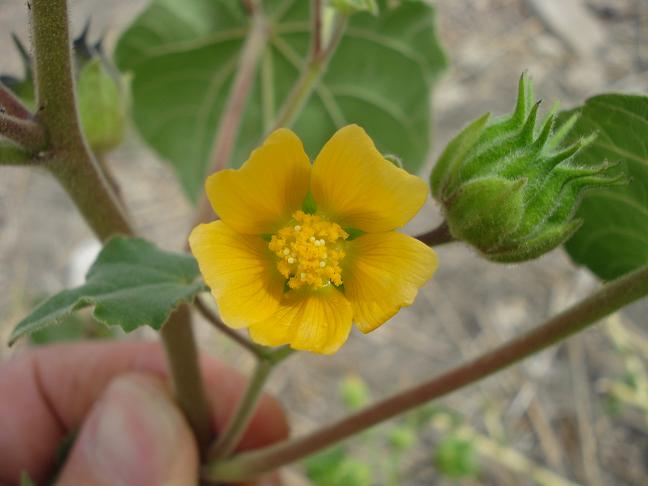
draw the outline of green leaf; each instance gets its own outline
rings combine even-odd
[[[173,165],[187,194],[194,200],[201,192],[220,115],[228,95],[243,41],[250,24],[241,2],[222,0],[154,0],[122,36],[116,49],[116,61],[120,69],[132,72],[133,118],[142,136],[161,156]],[[364,12],[352,16],[346,32],[321,81],[294,125],[310,155],[314,156],[338,127],[354,122],[364,127],[382,152],[397,155],[410,172],[418,172],[422,167],[430,147],[430,98],[433,85],[446,62],[436,37],[433,8],[422,1],[401,2],[393,9],[381,0],[379,17]],[[244,118],[231,162],[236,167],[246,160],[251,150],[259,144],[300,73],[310,44],[309,2],[298,0],[265,2],[272,33],[248,100]]]
[[[593,166],[605,161],[622,163],[618,170],[625,171],[629,180],[628,184],[595,190],[586,194],[576,215],[583,220],[582,226],[566,244],[566,248],[574,261],[587,267],[602,279],[608,280],[616,278],[648,263],[648,96],[608,94],[589,98],[583,107],[579,109],[580,115],[569,137],[574,140],[594,132],[598,133],[597,138],[578,155],[578,162]],[[574,112],[560,114],[565,119]]]
[[[195,295],[206,288],[200,279],[197,265],[192,256],[163,251],[143,239],[117,236],[109,240],[86,275],[86,283],[78,288],[63,291],[48,299],[17,325],[9,339],[10,345],[23,335],[61,322],[74,311],[87,306],[94,306],[93,317],[104,324],[120,326],[127,332],[145,324],[159,330],[176,307],[182,303],[191,301]]]

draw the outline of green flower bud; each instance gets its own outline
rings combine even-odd
[[[106,70],[101,58],[93,58],[80,70],[77,86],[78,103],[81,122],[88,142],[93,151],[98,154],[106,153],[120,145],[123,139],[125,126],[126,112],[123,100],[123,95],[116,81]]]
[[[78,107],[82,126],[88,142],[93,151],[98,155],[106,153],[120,144],[123,139],[126,116],[126,107],[118,73],[113,67],[102,51],[101,41],[91,44],[87,41],[90,24],[88,20],[82,32],[73,42],[74,61]],[[9,75],[0,75],[0,80],[8,87],[30,108],[35,110],[32,61],[29,53],[15,33],[12,38],[21,57],[24,67],[24,75],[23,80]]]
[[[561,143],[576,121],[576,114],[558,128],[554,127],[556,106],[552,109],[539,128],[535,127],[540,102],[534,102],[532,83],[526,73],[521,76],[515,111],[511,114],[491,120],[488,113],[467,126],[449,143],[437,162],[431,176],[432,196],[442,205],[451,234],[457,239],[470,243],[488,259],[499,262],[518,262],[536,258],[558,246],[570,237],[582,223],[574,215],[584,189],[618,184],[625,181],[625,175],[609,170],[617,165],[604,162],[596,166],[581,166],[575,160],[579,150],[594,141],[595,135],[581,139],[571,145],[560,148]]]

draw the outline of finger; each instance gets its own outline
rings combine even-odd
[[[100,400],[94,405],[84,423],[64,469],[57,482],[57,486],[129,486],[184,485],[197,484],[198,456],[196,445],[187,423],[160,380],[149,375],[131,373],[119,376],[109,384]]]
[[[114,377],[131,371],[150,373],[166,379],[166,361],[162,348],[156,343],[133,342],[107,343],[80,343],[50,346],[31,351],[0,366],[0,451],[0,482],[17,483],[22,470],[26,470],[37,483],[44,480],[50,472],[58,443],[70,431],[78,428],[94,403]],[[220,430],[233,411],[245,388],[245,378],[229,367],[213,359],[203,358],[201,362],[208,396],[211,403],[215,431]],[[288,428],[285,417],[277,401],[265,395],[242,441],[241,448],[255,448],[277,441],[287,436]]]

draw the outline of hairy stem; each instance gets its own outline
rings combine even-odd
[[[5,114],[0,113],[0,135],[12,141],[33,152],[36,152],[44,148],[46,144],[45,133],[41,125],[32,121]]]
[[[594,323],[601,318],[648,294],[648,265],[606,285],[592,295],[525,334],[498,347],[468,362],[443,373],[426,382],[377,403],[332,425],[327,426],[304,437],[286,441],[263,449],[243,454],[227,461],[212,464],[204,468],[203,475],[208,480],[235,481],[256,476],[285,464],[298,460],[408,410],[480,380],[560,341]]]
[[[270,28],[260,6],[253,3],[251,26],[241,53],[237,72],[233,82],[229,97],[222,113],[211,157],[211,164],[208,173],[217,172],[227,167],[238,136],[248,97],[253,84],[258,65],[266,45]],[[203,223],[213,219],[213,214],[204,191],[198,205],[197,216],[195,224]]]
[[[197,357],[198,353],[191,325],[188,306],[180,306],[170,317],[160,331],[163,341],[171,371],[173,386],[178,403],[185,414],[196,437],[201,451],[206,451],[212,437],[211,417],[203,387],[200,381],[201,374]]]
[[[265,359],[260,359],[257,363],[253,374],[248,384],[244,395],[241,399],[232,417],[214,445],[210,449],[208,455],[210,459],[217,460],[228,457],[239,443],[256,409],[256,406],[260,398],[265,384],[275,364]]]
[[[101,171],[82,133],[77,108],[72,67],[67,0],[31,0],[31,20],[38,113],[37,119],[42,125],[48,137],[48,159],[45,165],[59,181],[68,193],[91,228],[100,239],[104,240],[116,233],[133,234],[133,230],[113,191]],[[209,418],[209,410],[204,393],[188,308],[181,308],[174,314],[161,333],[167,353],[173,382],[176,388],[177,398],[200,443],[207,443],[204,437],[211,434],[211,425],[205,417]]]
[[[130,223],[109,187],[83,137],[78,116],[72,72],[71,49],[68,26],[67,0],[32,0],[32,39],[34,46],[35,81],[38,111],[37,118],[47,133],[49,144],[47,148],[49,160],[44,164],[61,183],[77,206],[89,225],[102,241],[114,233],[132,234]]]
[[[425,233],[416,236],[416,240],[417,239],[429,246],[438,246],[455,241],[456,241],[450,232],[447,224],[445,221],[437,227]]]
[[[28,108],[0,81],[0,106],[7,114],[18,118],[25,119],[31,118],[31,114]]]

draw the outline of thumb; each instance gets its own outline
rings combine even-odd
[[[117,378],[108,386],[100,400],[96,403],[83,424],[78,438],[56,485],[115,486],[165,486],[197,484],[198,466],[198,454],[194,439],[179,409],[175,406],[160,380],[148,375],[138,374],[127,374]]]

